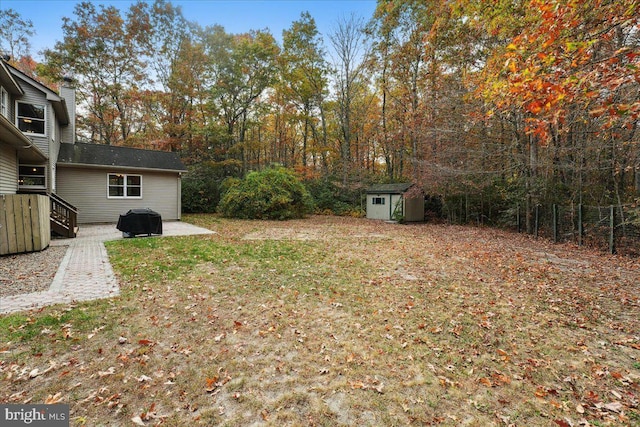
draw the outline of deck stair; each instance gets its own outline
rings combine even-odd
[[[51,203],[51,210],[50,219],[52,232],[60,236],[68,238],[74,238],[77,236],[78,228],[77,221],[78,209],[57,195],[52,193],[49,195]]]

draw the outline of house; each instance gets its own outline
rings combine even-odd
[[[133,208],[149,208],[159,213],[164,220],[179,220],[181,216],[181,174],[186,171],[176,153],[77,142],[73,144],[65,143],[61,144],[57,165],[57,195],[70,202],[78,209],[78,223],[105,223],[117,221],[119,215]]]
[[[49,163],[49,151],[43,139],[32,139],[29,134],[40,130],[45,121],[41,120],[45,113],[39,106],[31,100],[33,94],[30,88],[26,88],[16,76],[13,68],[0,59],[0,255],[42,250],[49,245],[51,232],[49,199],[45,196],[37,194],[18,195],[21,183],[25,186],[40,184],[29,179],[27,175],[33,175],[35,180],[40,167],[46,168]],[[41,92],[41,98],[50,109],[49,117],[65,126],[68,122],[62,98],[50,91]],[[41,89],[41,85],[37,85],[35,90]]]
[[[408,183],[399,183],[397,184],[381,184],[372,186],[367,189],[366,217],[370,219],[377,219],[390,221],[411,222],[419,222],[424,221],[425,217],[424,210],[424,194],[420,188],[414,184]]]
[[[31,239],[26,230],[32,228],[23,217],[34,210],[30,201],[17,196],[44,197],[50,204],[47,208],[49,224],[38,224],[39,234],[44,234],[48,225],[52,232],[67,237],[74,237],[80,223],[117,222],[119,215],[133,208],[150,208],[160,213],[164,220],[179,220],[181,216],[181,174],[187,171],[176,153],[92,144],[77,143],[75,127],[75,90],[70,81],[64,81],[58,93],[8,64],[5,59],[0,59],[0,202],[0,255],[43,249],[24,244],[9,250],[7,242],[21,229],[25,240]],[[39,223],[36,218],[31,223]]]

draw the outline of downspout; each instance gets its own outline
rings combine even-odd
[[[177,182],[178,187],[177,208],[178,208],[177,215],[177,219],[181,221],[181,208],[182,210],[181,203],[182,191],[181,184],[182,172],[181,174],[179,171],[177,181],[178,179],[178,184]]]

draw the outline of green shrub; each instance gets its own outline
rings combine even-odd
[[[226,217],[245,219],[271,219],[282,220],[300,218],[313,211],[313,203],[310,195],[303,184],[298,178],[293,171],[282,167],[272,167],[262,171],[249,173],[242,181],[228,181],[224,184],[230,186],[223,196],[218,207],[219,212]]]
[[[342,216],[363,216],[363,207],[365,202],[363,198],[364,193],[360,187],[354,188],[345,187],[339,181],[327,177],[310,180],[305,183],[307,188],[314,199],[314,203],[316,208],[316,212],[323,214],[332,214]]]

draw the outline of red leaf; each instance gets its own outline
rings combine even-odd
[[[540,101],[533,101],[526,106],[526,109],[530,112],[534,114],[538,114],[542,111],[543,105]]]
[[[490,379],[485,377],[479,379],[479,382],[488,387],[492,387],[492,383]]]
[[[592,391],[588,391],[585,397],[585,399],[591,402],[599,402],[600,400],[599,396],[594,392]]]
[[[543,398],[547,396],[548,394],[547,390],[543,387],[538,387],[534,393],[536,397]]]
[[[218,382],[219,378],[220,377],[216,376],[212,378],[206,378],[206,386],[205,390],[208,392],[213,392],[218,386]]]

